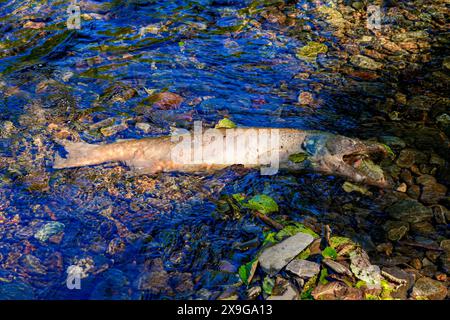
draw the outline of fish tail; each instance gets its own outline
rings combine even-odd
[[[57,140],[56,142],[60,144],[64,147],[67,152],[66,158],[61,157],[60,155],[56,155],[54,161],[53,168],[56,169],[70,168],[91,165],[99,164],[103,162],[97,155],[97,151],[100,146],[83,142],[74,142],[66,140]]]

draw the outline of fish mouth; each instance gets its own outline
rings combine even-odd
[[[383,188],[389,188],[392,186],[392,182],[381,167],[381,162],[389,156],[389,150],[384,145],[376,143],[366,143],[360,142],[354,150],[345,153],[342,157],[343,166],[347,176],[356,182],[359,182]]]

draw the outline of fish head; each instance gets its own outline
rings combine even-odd
[[[327,172],[338,175],[358,183],[362,183],[380,187],[381,188],[389,188],[393,182],[387,177],[378,163],[389,155],[389,150],[382,144],[375,142],[356,139],[338,135],[328,135],[322,153],[317,165]]]

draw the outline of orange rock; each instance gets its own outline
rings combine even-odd
[[[337,281],[335,282],[330,282],[324,285],[320,284],[313,290],[312,295],[316,300],[363,300],[363,291],[359,289],[355,288],[349,287],[341,282]]]
[[[41,29],[45,27],[45,23],[43,22],[39,22],[27,21],[23,26],[23,28],[30,29]]]
[[[343,283],[339,282],[331,282],[324,285],[320,284],[313,290],[312,295],[313,296],[315,300],[335,300],[339,299],[339,296],[342,296],[347,290],[347,288]]]
[[[153,101],[155,101],[153,105],[158,109],[167,110],[177,109],[181,104],[184,100],[184,98],[177,94],[169,92],[163,92],[154,95],[151,97]]]

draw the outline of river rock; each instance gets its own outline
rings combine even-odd
[[[178,109],[184,100],[184,98],[177,94],[169,92],[162,92],[153,95],[150,97],[150,101],[154,101],[153,106],[158,109],[163,110],[169,110]]]
[[[413,166],[413,164],[419,164],[426,163],[428,159],[427,155],[419,151],[412,149],[407,148],[402,150],[399,155],[396,162],[397,165],[402,168],[409,168]]]
[[[159,294],[165,292],[169,289],[169,277],[166,271],[156,271],[152,272],[146,272],[140,275],[137,286],[139,290],[147,290],[153,294]]]
[[[396,191],[404,193],[406,193],[407,189],[407,185],[406,183],[402,183],[397,187]]]
[[[376,61],[366,56],[360,55],[356,55],[351,58],[351,63],[359,67],[364,69],[375,70],[381,69],[383,66],[383,64]]]
[[[450,125],[450,115],[444,113],[436,118],[436,121],[439,126],[444,129],[449,127]]]
[[[46,224],[37,231],[34,235],[35,238],[43,242],[47,241],[50,237],[64,230],[65,225],[59,222],[54,222],[54,221]]]
[[[430,300],[444,300],[447,295],[447,287],[440,282],[427,277],[423,277],[418,279],[415,284],[413,288],[411,296],[416,299],[426,298]]]
[[[450,273],[450,253],[448,250],[447,252],[443,254],[439,257],[441,266],[442,268],[447,274]]]
[[[440,200],[444,198],[447,192],[447,187],[443,185],[438,183],[434,177],[430,175],[422,175],[415,180],[422,186],[422,191],[420,197],[421,201],[426,204],[437,204]]]
[[[288,238],[279,243],[272,246],[268,248],[264,249],[259,258],[259,262],[262,270],[270,275],[273,275],[277,273],[283,268],[301,252],[310,244],[311,244],[314,239],[311,235],[299,232],[295,235]]]
[[[449,57],[445,57],[443,61],[442,66],[446,69],[450,71],[450,55]]]
[[[314,100],[314,96],[310,92],[306,91],[303,91],[299,94],[298,99],[298,103],[303,106],[308,106],[313,104]]]
[[[32,274],[45,275],[47,272],[45,266],[43,266],[40,260],[35,256],[30,254],[26,254],[22,259],[23,266],[25,267],[28,272]]]
[[[282,294],[280,295],[272,295],[267,298],[267,300],[295,300],[297,299],[299,295],[297,291],[294,286],[290,283],[287,283],[287,284]]]
[[[410,186],[414,183],[414,179],[411,173],[412,172],[407,169],[402,169],[400,176],[403,181],[409,186]]]
[[[296,53],[297,58],[302,59],[315,59],[320,54],[327,53],[328,49],[328,48],[325,44],[311,41],[311,42],[306,43],[308,44],[304,46],[297,50],[297,55]]]
[[[380,141],[385,144],[394,149],[403,149],[406,147],[406,143],[401,139],[399,137],[393,136],[382,136],[381,138],[380,136]]]
[[[165,270],[161,259],[158,258],[144,263],[149,266],[149,271],[143,272],[139,277],[137,281],[137,288],[140,290],[147,290],[153,294],[158,294],[166,292],[172,292],[171,288],[169,284],[169,275]]]
[[[409,230],[409,223],[402,221],[394,221],[390,220],[385,223],[383,227],[387,234],[387,238],[392,241],[397,241],[401,239],[406,235]]]
[[[416,233],[425,234],[432,234],[436,232],[435,228],[434,227],[430,222],[426,221],[421,221],[423,222],[414,223],[410,225],[412,232]]]
[[[417,200],[418,199],[419,199],[421,191],[420,186],[416,185],[411,185],[407,190],[407,195],[413,199]]]
[[[337,282],[330,282],[326,284],[319,284],[312,292],[312,296],[317,300],[363,300],[363,292],[356,288],[347,287],[346,285],[341,282],[335,281]]]
[[[182,273],[176,272],[171,274],[172,278],[173,287],[176,293],[183,293],[192,292],[194,289],[194,285],[192,279],[192,274],[190,273]]]
[[[311,278],[315,276],[319,273],[320,269],[320,265],[314,262],[299,259],[295,259],[289,263],[286,268],[286,270],[298,276],[298,277],[307,279]]]
[[[397,202],[391,206],[386,210],[389,215],[393,218],[399,220],[411,223],[416,223],[429,220],[433,217],[433,213],[431,209],[426,207],[419,202],[415,200],[404,199],[406,200],[401,200]]]
[[[349,268],[338,262],[334,261],[330,259],[324,259],[323,262],[324,264],[336,273],[346,275],[351,277],[352,275],[352,273]]]
[[[128,125],[125,123],[119,123],[121,124],[117,124],[110,126],[101,128],[100,131],[104,137],[110,137],[119,133],[123,131],[128,129]]]
[[[445,239],[440,242],[440,246],[445,252],[450,253],[450,239]]]
[[[326,19],[328,23],[339,29],[343,28],[351,24],[350,23],[350,22],[345,19],[342,14],[342,13],[335,9],[329,6],[325,5],[321,5],[317,7],[318,12],[326,16]]]

